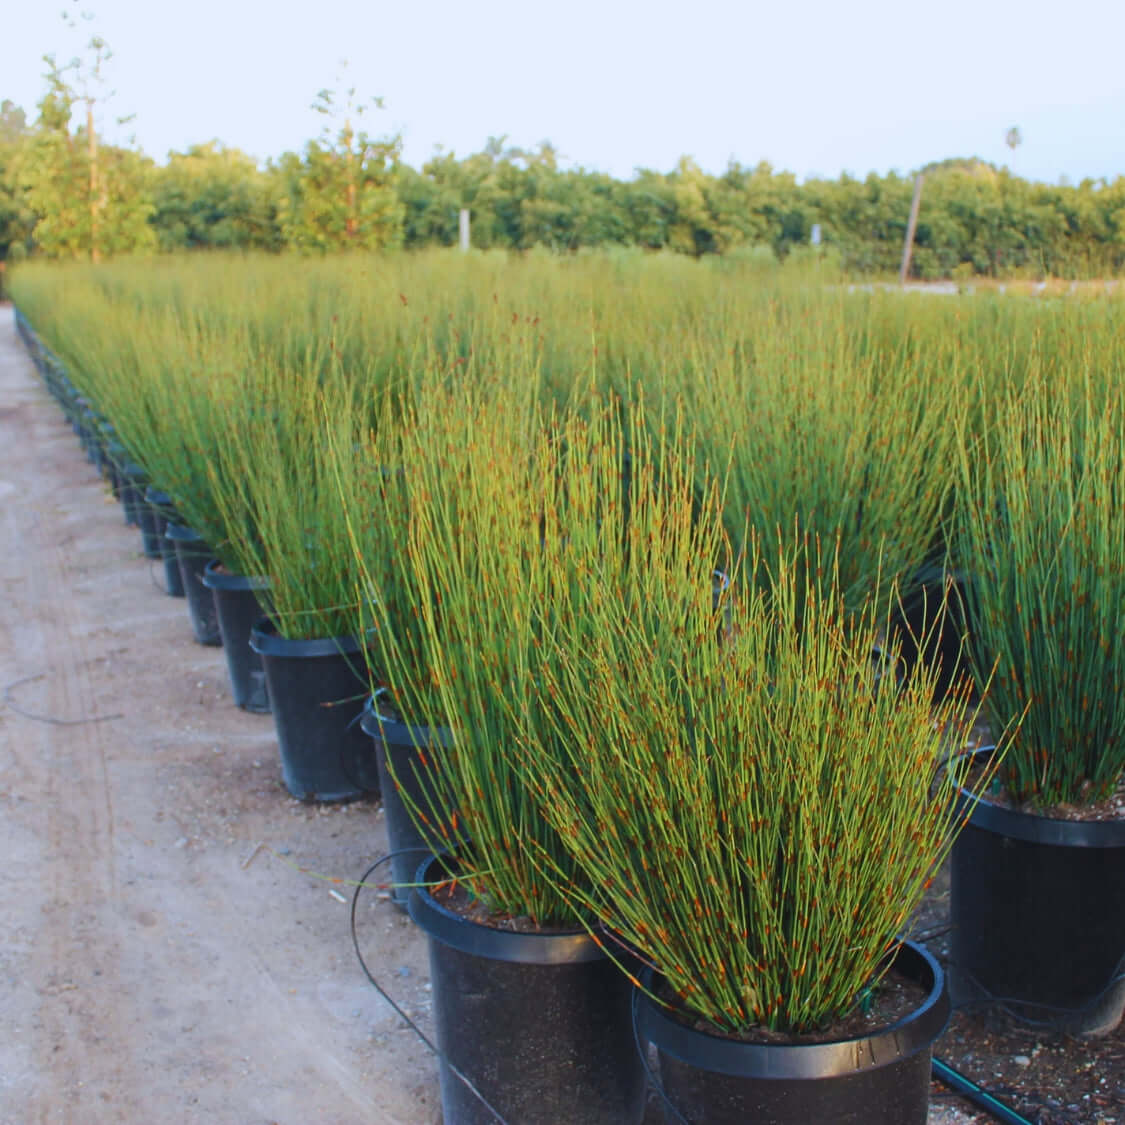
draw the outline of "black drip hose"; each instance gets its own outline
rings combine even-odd
[[[995,1097],[935,1056],[932,1061],[932,1074],[935,1079],[996,1119],[1006,1125],[1035,1125],[1031,1121],[1018,1113],[1009,1106]]]

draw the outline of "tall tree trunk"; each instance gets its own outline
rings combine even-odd
[[[104,201],[100,192],[97,136],[94,128],[93,103],[92,98],[86,98],[86,114],[88,141],[89,175],[90,241],[90,253],[91,261],[96,264],[101,260],[99,240],[100,230],[100,212]]]
[[[353,147],[353,136],[349,119],[345,121],[345,129],[344,134],[347,147],[346,159],[348,171],[348,177],[346,190],[347,206],[346,231],[350,242],[355,240],[358,228],[356,170],[354,164],[352,151]]]
[[[900,271],[900,285],[905,286],[908,278],[923,186],[924,174],[920,171],[916,177],[904,246]]]

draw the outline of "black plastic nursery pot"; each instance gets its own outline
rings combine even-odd
[[[950,916],[952,925],[953,983],[958,996],[1002,1005],[1005,1011],[1017,1020],[1076,1035],[1106,1035],[1120,1023],[1125,1010],[1125,821],[1071,821],[1038,816],[980,799],[952,850]],[[973,800],[962,792],[961,801]]]
[[[678,1017],[638,990],[636,995],[638,1030],[642,1038],[656,1046],[663,1091],[681,1116],[666,1119],[696,1125],[835,1125],[924,1125],[928,1117],[932,1047],[946,1026],[952,1010],[945,976],[936,960],[922,947],[904,942],[897,954],[893,970],[921,984],[928,994],[920,1006],[905,1017],[869,1035],[837,1041],[797,1044],[747,1042],[711,1034]],[[655,987],[652,972],[646,970],[649,992]]]
[[[144,499],[153,516],[153,526],[159,543],[165,578],[166,593],[174,597],[184,597],[185,593],[173,541],[167,538],[165,533],[168,523],[178,523],[178,517],[169,495],[151,486],[146,490]]]
[[[80,446],[85,453],[90,457],[91,424],[89,420],[92,416],[93,412],[89,402],[82,396],[76,396],[73,400],[70,415],[71,428],[79,440]]]
[[[163,542],[167,521],[161,522],[161,518],[148,499],[151,489],[146,487],[136,508],[137,518],[142,540],[142,547],[145,557],[152,560],[162,560],[164,556]]]
[[[187,599],[190,618],[196,642],[203,645],[218,646],[222,643],[214,599],[211,591],[203,583],[203,575],[207,564],[213,557],[212,551],[200,535],[193,530],[178,524],[170,523],[166,526],[165,537],[174,544],[183,588]]]
[[[81,441],[88,459],[100,472],[102,463],[104,459],[104,450],[99,429],[97,412],[87,404],[81,408]]]
[[[145,506],[144,497],[148,482],[147,474],[142,467],[131,461],[119,467],[120,481],[120,499],[126,524],[132,526],[140,526],[142,510]]]
[[[100,476],[104,479],[108,473],[108,456],[106,449],[108,439],[107,434],[107,424],[104,419],[99,416],[95,416],[95,423],[92,442],[93,454],[93,463]]]
[[[410,896],[410,884],[419,865],[425,858],[449,849],[455,842],[450,813],[445,810],[439,797],[440,783],[435,773],[440,769],[440,754],[452,734],[447,728],[409,725],[380,714],[377,709],[378,701],[369,699],[364,709],[361,725],[364,732],[373,740],[389,845],[393,901],[405,910]],[[411,806],[426,817],[428,824],[416,822],[410,811]]]
[[[111,439],[106,442],[106,474],[115,499],[120,501],[124,483],[122,475],[122,467],[128,463],[128,455],[124,445],[115,439]]]
[[[212,593],[226,661],[233,699],[236,705],[245,710],[258,713],[268,713],[271,709],[261,657],[250,648],[250,634],[255,623],[262,618],[264,610],[258,595],[269,588],[268,578],[234,574],[224,570],[218,560],[210,560],[204,570],[203,583]]]
[[[363,732],[360,721],[368,690],[361,643],[354,637],[291,640],[280,636],[272,620],[260,619],[251,631],[250,647],[261,657],[279,745],[283,780],[289,792],[300,800],[339,801],[380,794],[373,741]]]
[[[411,893],[409,909],[412,919],[427,934],[437,1043],[444,1056],[439,1063],[443,1121],[460,1125],[494,1125],[496,1118],[454,1071],[464,1075],[505,1121],[525,1125],[634,1125],[643,1119],[645,1096],[645,1073],[633,1040],[628,980],[585,931],[557,933],[500,931],[461,917],[441,904],[441,889],[418,887]],[[457,872],[449,857],[426,860],[414,876],[417,884],[432,884]]]
[[[953,688],[970,673],[971,665],[965,591],[967,580],[963,575],[945,573],[941,568],[931,567],[916,579],[910,590],[892,610],[891,625],[895,639],[901,646],[902,672],[911,673],[920,663],[936,669],[935,700],[946,699]]]
[[[66,419],[72,430],[78,437],[81,444],[82,435],[79,420],[79,413],[84,400],[70,379],[65,377],[63,385],[63,393],[60,404]]]
[[[97,462],[97,467],[100,474],[107,482],[111,480],[113,468],[110,452],[111,445],[117,441],[115,427],[105,418],[98,415],[97,426],[97,440],[100,456]]]
[[[50,392],[58,405],[62,408],[66,397],[66,391],[63,381],[63,374],[60,366],[56,364],[40,352],[39,353],[37,346],[32,349],[32,356]]]

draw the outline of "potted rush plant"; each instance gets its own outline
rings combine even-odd
[[[922,596],[915,587],[928,573],[932,606],[942,602],[943,523],[955,465],[955,435],[947,421],[961,398],[958,380],[919,363],[908,346],[872,346],[872,298],[817,289],[751,299],[741,322],[715,312],[705,338],[693,344],[707,355],[684,370],[674,365],[650,394],[686,398],[703,453],[713,466],[729,462],[724,498],[725,523],[732,536],[741,536],[747,529],[768,539],[779,526],[839,547],[839,586],[848,609],[858,608],[877,589],[897,621],[900,600]],[[772,560],[765,560],[759,576],[768,581]]]
[[[414,674],[426,664],[426,624],[411,608],[417,604],[419,579],[405,548],[409,535],[410,490],[407,479],[407,458],[416,464],[434,449],[418,432],[419,419],[412,407],[387,395],[377,424],[358,446],[329,443],[341,512],[348,518],[348,531],[362,584],[353,597],[357,610],[357,632],[376,641],[363,650],[370,693],[361,720],[362,731],[372,739],[388,840],[392,901],[405,911],[420,859],[453,846],[452,808],[446,805],[442,787],[442,753],[452,734],[442,719],[440,697]],[[410,690],[395,690],[388,667],[410,670]]]
[[[432,355],[419,365],[413,384],[402,393],[377,396],[368,435],[356,446],[330,442],[342,511],[347,515],[353,550],[362,567],[363,583],[354,600],[361,611],[361,631],[378,642],[365,649],[372,695],[361,719],[363,730],[373,739],[389,845],[392,901],[406,910],[419,859],[453,846],[455,806],[443,779],[443,752],[452,737],[435,684],[416,671],[427,666],[431,638],[427,623],[415,608],[426,595],[424,577],[403,547],[409,542],[411,512],[424,506],[458,504],[458,459],[474,438],[467,425],[487,401],[493,411],[502,400],[503,410],[486,429],[495,443],[504,435],[512,450],[524,449],[535,428],[535,403],[539,388],[533,371],[521,366],[489,373],[472,366],[449,369]]]
[[[885,640],[886,598],[847,608],[834,568],[809,549],[780,548],[769,560],[769,579],[752,574],[763,562],[751,535],[747,564],[714,589],[702,552],[685,565],[655,541],[646,555],[647,583],[636,600],[624,600],[596,574],[583,589],[583,640],[577,647],[566,623],[549,640],[564,651],[543,661],[534,701],[557,732],[555,755],[527,743],[521,754],[525,784],[566,848],[567,866],[540,852],[539,868],[583,916],[606,928],[635,979],[638,1033],[657,1048],[663,1092],[679,1123],[791,1125],[828,1121],[923,1125],[927,1118],[931,1048],[951,1012],[942,969],[925,950],[904,940],[903,931],[963,818],[951,800],[965,764],[935,775],[945,748],[965,735],[974,720],[967,682],[934,707],[934,671],[922,665],[900,680],[872,652]]]
[[[377,630],[379,658],[401,715],[447,727],[438,770],[430,774],[443,813],[450,809],[451,853],[422,863],[408,909],[428,937],[444,1119],[467,1124],[501,1119],[535,1125],[639,1122],[644,1110],[644,1076],[632,1042],[628,982],[588,932],[568,895],[542,876],[538,855],[550,855],[562,878],[579,878],[552,823],[522,783],[516,747],[533,745],[539,754],[557,754],[556,738],[534,701],[543,661],[556,658],[550,630],[570,621],[575,645],[582,643],[578,591],[591,573],[605,572],[607,584],[624,589],[640,574],[625,531],[622,476],[624,437],[612,410],[595,408],[592,419],[538,420],[533,411],[502,411],[490,393],[468,386],[428,391],[403,431],[409,516],[401,564],[414,580],[383,597],[377,574],[370,574],[371,604],[389,614]],[[664,468],[660,498],[641,510],[634,497],[629,525],[637,562],[648,541],[661,533],[671,506],[691,507],[691,473],[682,465]],[[655,488],[655,457],[634,451],[630,489]]]
[[[997,725],[1025,716],[993,789],[975,778],[970,789],[981,797],[953,854],[951,893],[952,945],[958,978],[974,995],[1000,1004],[1016,1018],[1079,1034],[1107,1033],[1118,1025],[1125,1007],[1125,652],[1125,406],[1116,392],[1033,384],[1000,400],[994,422],[974,446],[965,443],[957,547],[973,580],[966,590],[978,676],[996,668],[984,697],[988,718]]]
[[[357,569],[337,491],[330,446],[335,437],[350,446],[363,431],[353,392],[341,381],[299,368],[266,370],[240,405],[240,416],[224,428],[212,467],[214,494],[232,535],[230,546],[242,575],[259,576],[268,582],[268,606],[250,632],[250,647],[261,659],[279,745],[282,778],[291,795],[303,800],[338,801],[380,791],[370,743],[359,726],[366,690],[364,638],[357,630],[359,618],[355,603]]]

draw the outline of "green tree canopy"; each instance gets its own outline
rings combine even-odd
[[[34,220],[27,206],[25,195],[19,180],[18,171],[19,158],[29,134],[25,110],[6,98],[0,104],[0,263],[9,258],[21,258],[28,252]]]
[[[276,167],[280,183],[278,210],[281,230],[286,244],[301,250],[382,249],[401,245],[405,209],[396,191],[397,167],[402,143],[399,137],[375,139],[354,126],[369,106],[358,100],[353,86],[340,95],[326,88],[319,93],[313,107],[331,119],[319,140],[309,141],[302,158],[288,152]],[[374,105],[381,106],[380,99],[371,99]]]
[[[94,114],[102,96],[96,91],[109,53],[104,41],[96,36],[89,41],[88,56],[59,67],[52,55],[45,56],[47,89],[39,104],[38,122],[19,150],[17,180],[34,219],[33,236],[36,249],[47,256],[98,260],[101,256],[152,249],[157,241],[148,221],[153,209],[147,190],[150,161],[136,150],[99,143]],[[71,121],[80,103],[85,107],[85,122],[74,129]]]
[[[189,147],[185,152],[170,152],[166,166],[152,170],[153,211],[151,220],[162,250],[206,248],[279,250],[282,241],[277,224],[276,201],[270,176],[260,170],[252,157],[215,140]]]

